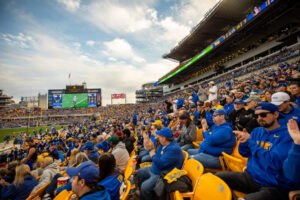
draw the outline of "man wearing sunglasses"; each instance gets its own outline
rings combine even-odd
[[[237,137],[240,141],[239,152],[243,157],[248,157],[247,168],[245,172],[220,172],[216,174],[227,183],[231,189],[246,193],[245,199],[249,199],[262,200],[266,199],[279,200],[288,199],[288,192],[297,189],[296,185],[286,178],[283,172],[283,163],[287,156],[292,144],[292,140],[288,133],[286,126],[281,126],[278,122],[279,113],[276,105],[266,102],[261,102],[255,110],[258,122],[261,127],[255,128],[251,133],[251,135],[245,131],[234,131]]]
[[[272,100],[271,103],[277,105],[279,110],[280,117],[279,118],[279,124],[286,126],[289,120],[290,119],[294,119],[300,126],[300,108],[295,107],[291,104],[290,100],[290,96],[287,93],[283,92],[277,92],[272,95],[271,100]]]

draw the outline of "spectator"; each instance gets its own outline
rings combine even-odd
[[[284,168],[284,173],[287,178],[293,181],[297,184],[300,185],[300,175],[299,171],[300,165],[300,131],[296,121],[292,119],[290,119],[287,125],[288,131],[294,142],[291,149],[288,154],[288,156],[284,163],[283,170]]]
[[[43,172],[39,181],[38,185],[34,187],[33,192],[32,190],[32,195],[34,196],[36,195],[35,192],[37,190],[50,182],[55,175],[59,172],[58,170],[57,163],[54,162],[52,157],[49,157],[49,156],[45,158],[44,159],[41,163],[41,167],[43,170]]]
[[[174,140],[172,131],[168,128],[164,128],[161,130],[156,132],[158,139],[160,143],[159,147],[157,149],[150,152],[150,156],[152,159],[152,166],[139,169],[138,172],[138,182],[141,194],[141,200],[145,200],[149,199],[150,200],[154,199],[154,187],[159,176],[161,171],[170,171],[175,167],[179,169],[181,168],[184,160],[183,154],[181,149],[179,145]]]
[[[188,150],[190,157],[197,160],[202,163],[205,168],[210,168],[221,169],[221,166],[219,158],[222,152],[227,152],[225,153],[231,154],[236,141],[230,125],[225,118],[226,112],[221,109],[214,111],[213,117],[214,125],[210,130],[205,120],[203,121],[202,126],[204,141],[199,145],[199,149],[192,149]]]
[[[177,98],[176,104],[177,106],[177,110],[178,110],[183,107],[184,99],[183,99],[181,94],[179,94]]]
[[[194,147],[193,142],[194,141],[196,141],[197,137],[197,132],[195,124],[193,122],[188,115],[189,114],[185,111],[183,110],[179,112],[179,119],[183,124],[182,132],[181,133],[177,139],[178,144],[181,146],[181,149],[186,151],[186,150]]]
[[[0,184],[3,186],[1,193],[1,199],[8,199],[23,200],[27,198],[30,194],[33,189],[38,183],[36,179],[31,175],[29,166],[24,164],[20,165],[21,166],[16,167],[16,174],[14,182],[11,184],[7,182],[3,179],[0,180]]]
[[[88,141],[83,149],[84,149],[84,153],[88,156],[89,160],[90,160],[96,164],[98,163],[98,160],[100,155],[99,153],[95,148],[92,142],[90,141]]]
[[[217,99],[218,91],[217,85],[216,87],[214,81],[210,81],[209,84],[209,90],[206,91],[206,92],[208,96],[208,101],[210,101],[210,102],[215,99]]]
[[[109,194],[105,189],[104,187],[97,184],[97,177],[99,174],[99,169],[91,162],[88,161],[83,163],[78,167],[76,169],[75,167],[71,167],[67,169],[67,174],[72,177],[71,184],[72,182],[72,190],[77,196],[81,200],[95,200],[93,199],[102,200],[110,200],[110,198]]]
[[[295,122],[296,120],[299,125],[300,123],[300,108],[294,107],[294,106],[290,104],[290,97],[287,93],[283,92],[277,92],[272,95],[272,102],[270,103],[277,105],[279,110],[280,117],[279,118],[279,123],[284,126],[286,126],[288,122],[289,119],[295,119]]]
[[[123,141],[125,144],[125,146],[129,154],[133,151],[134,147],[135,138],[132,135],[131,137],[131,133],[129,129],[125,129],[121,132],[123,132]]]
[[[116,161],[114,157],[111,153],[105,153],[100,156],[98,166],[99,164],[99,172],[98,185],[104,186],[110,195],[111,199],[112,200],[118,200],[120,199],[119,194],[120,187],[124,179],[122,175],[120,173],[116,168]]]
[[[36,164],[37,157],[37,153],[36,149],[35,144],[32,138],[28,138],[27,141],[29,147],[27,153],[27,157],[22,160],[22,163],[27,164],[29,165],[31,170],[33,169],[35,162]]]
[[[216,174],[228,184],[230,188],[248,194],[244,197],[247,199],[268,199],[277,200],[288,199],[288,191],[296,189],[295,185],[284,176],[282,166],[283,168],[283,163],[287,156],[292,144],[292,140],[288,134],[286,127],[281,126],[278,122],[279,113],[276,105],[269,103],[261,102],[254,112],[258,116],[258,123],[263,127],[259,127],[253,130],[251,134],[241,131],[234,131],[240,141],[239,151],[242,156],[248,157],[247,168],[245,172],[219,172]]]
[[[104,137],[106,137],[102,135],[98,135],[97,138],[97,144],[95,146],[98,150],[102,150],[103,152],[107,152],[110,148],[110,144],[106,141],[105,141]]]
[[[234,96],[230,95],[227,95],[226,98],[226,103],[223,108],[225,111],[227,115],[234,109],[234,102],[233,104],[234,100]]]
[[[271,90],[266,90],[264,94],[265,100],[265,102],[271,102],[271,98],[273,93]]]
[[[245,101],[247,104],[247,109],[245,113],[240,116],[239,121],[239,128],[240,126],[243,131],[244,127],[247,131],[247,132],[251,133],[254,128],[259,127],[259,125],[255,116],[255,109],[257,106],[260,101],[261,103],[261,100],[259,96],[257,95],[252,95]]]
[[[246,111],[244,107],[245,103],[242,99],[236,99],[234,102],[234,110],[232,110],[229,114],[229,116],[228,121],[231,122],[232,125],[234,130],[241,130],[244,128],[240,126],[239,122],[240,116],[245,115]]]
[[[291,94],[294,98],[295,99],[293,103],[294,103],[294,108],[297,104],[298,107],[300,107],[300,81],[296,81],[298,82],[292,82],[290,86],[290,90]]]
[[[122,141],[121,142],[117,136],[111,136],[108,140],[108,142],[110,142],[112,150],[111,152],[114,156],[116,160],[116,167],[120,169],[125,169],[129,160],[129,154],[127,150],[126,149],[125,145]]]

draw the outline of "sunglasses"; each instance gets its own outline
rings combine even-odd
[[[259,116],[263,118],[264,118],[270,113],[272,112],[262,112],[264,113],[256,114],[255,113],[255,117],[258,118]]]
[[[220,114],[213,114],[214,117],[222,115]]]

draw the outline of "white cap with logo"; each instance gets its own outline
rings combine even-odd
[[[285,101],[289,101],[290,100],[290,96],[287,93],[283,92],[276,92],[278,93],[274,93],[271,98],[271,103],[278,106],[285,102]]]

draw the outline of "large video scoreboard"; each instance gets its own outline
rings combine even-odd
[[[54,108],[61,108],[82,107],[90,107],[101,106],[102,102],[101,90],[100,88],[90,89],[86,89],[76,86],[77,87],[69,86],[68,85],[66,89],[56,89],[48,90],[48,107],[49,109]]]

